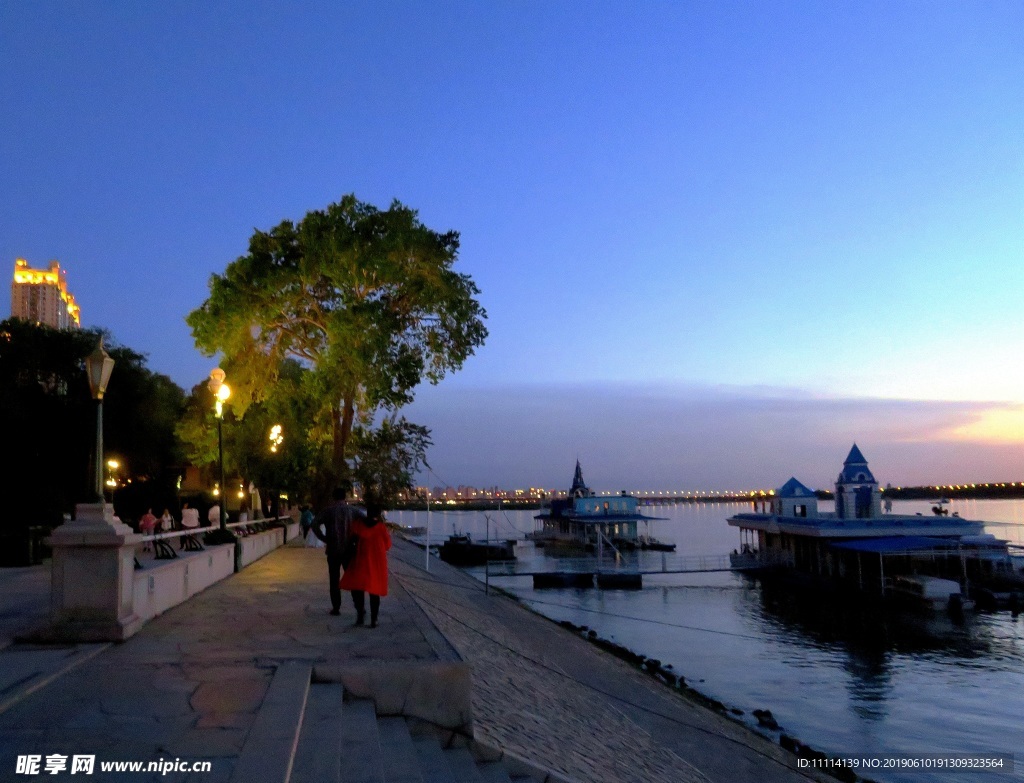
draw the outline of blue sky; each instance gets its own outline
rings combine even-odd
[[[205,299],[207,279],[245,251],[249,235],[351,193],[382,206],[398,197],[434,228],[462,232],[460,267],[480,285],[492,336],[461,373],[422,394],[410,413],[434,429],[436,471],[455,484],[567,484],[576,454],[610,486],[667,487],[691,477],[721,487],[779,485],[806,463],[805,483],[827,485],[855,438],[880,477],[895,483],[1015,479],[1024,432],[1020,293],[1024,284],[1024,9],[1020,2],[312,3],[25,3],[0,0],[0,161],[0,259],[61,260],[88,325],[103,325],[186,388],[204,378],[215,361],[197,353],[182,318]],[[750,415],[779,398],[790,401],[785,413]],[[569,391],[578,417],[553,416]],[[641,421],[648,442],[622,444]],[[483,445],[491,433],[503,444],[501,459]],[[501,440],[497,422],[515,433]]]

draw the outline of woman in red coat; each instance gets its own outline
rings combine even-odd
[[[387,551],[391,546],[391,538],[379,509],[368,508],[366,521],[355,519],[351,527],[351,534],[359,540],[355,556],[340,579],[340,589],[351,591],[357,615],[355,625],[363,625],[365,621],[364,594],[370,593],[370,627],[377,627],[380,597],[388,595],[388,581]]]

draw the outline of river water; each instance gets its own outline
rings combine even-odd
[[[775,588],[737,573],[645,576],[642,591],[559,589],[534,590],[530,578],[491,578],[492,583],[514,593],[534,609],[554,619],[590,627],[600,635],[669,665],[700,692],[744,713],[740,719],[754,725],[752,710],[770,709],[783,732],[835,757],[912,758],[943,754],[1021,753],[1024,736],[1024,619],[1008,612],[972,612],[964,622],[885,612],[853,602],[840,602],[794,590]],[[662,517],[652,531],[658,538],[676,543],[680,555],[725,555],[739,546],[739,530],[726,525],[727,516],[750,509],[749,504],[680,504],[645,508],[645,514]],[[429,528],[436,541],[453,532],[468,532],[475,538],[519,538],[534,527],[533,511],[491,512],[393,512],[390,517],[401,524]],[[1024,545],[1024,501],[953,501],[949,508],[967,519],[989,521],[985,532]],[[889,783],[1024,780],[1024,754],[1014,772],[903,771],[879,767],[862,773],[868,778]],[[896,502],[892,513],[930,513],[930,503]],[[544,557],[527,543],[517,549],[521,557]]]

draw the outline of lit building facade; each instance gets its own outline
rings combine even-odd
[[[48,270],[30,269],[27,260],[18,258],[16,262],[11,290],[11,311],[12,317],[43,324],[60,329],[80,328],[80,312],[73,295],[68,291],[65,273],[57,261],[51,261]]]

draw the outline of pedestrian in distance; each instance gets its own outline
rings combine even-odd
[[[152,508],[148,508],[146,513],[142,516],[139,522],[139,528],[141,533],[147,537],[154,534],[158,521],[156,516],[152,512]],[[143,547],[143,551],[151,551],[151,546],[149,542],[146,542]]]
[[[221,508],[219,503],[216,503],[211,506],[208,512],[208,522],[211,527],[219,527],[221,518]]]
[[[388,571],[387,552],[391,547],[392,541],[383,517],[383,510],[378,506],[368,502],[365,520],[355,520],[352,525],[352,535],[358,540],[353,561],[346,569],[340,581],[341,589],[350,590],[357,615],[354,625],[361,626],[365,624],[365,594],[370,594],[370,628],[377,628],[380,599],[388,594]]]
[[[306,539],[311,529],[314,519],[314,515],[309,505],[307,504],[302,504],[299,522],[303,539]]]
[[[186,529],[191,529],[198,528],[200,523],[198,509],[190,507],[187,501],[182,505],[182,527]]]
[[[171,532],[174,528],[174,519],[169,509],[165,507],[165,509],[160,519],[160,523],[158,527],[161,532]]]
[[[332,492],[332,503],[320,511],[315,517],[311,529],[315,537],[324,543],[327,560],[331,607],[330,614],[336,616],[340,614],[341,598],[340,579],[342,568],[346,566],[345,548],[354,520],[365,520],[365,512],[347,502],[346,498],[352,487],[351,482],[344,481]]]

